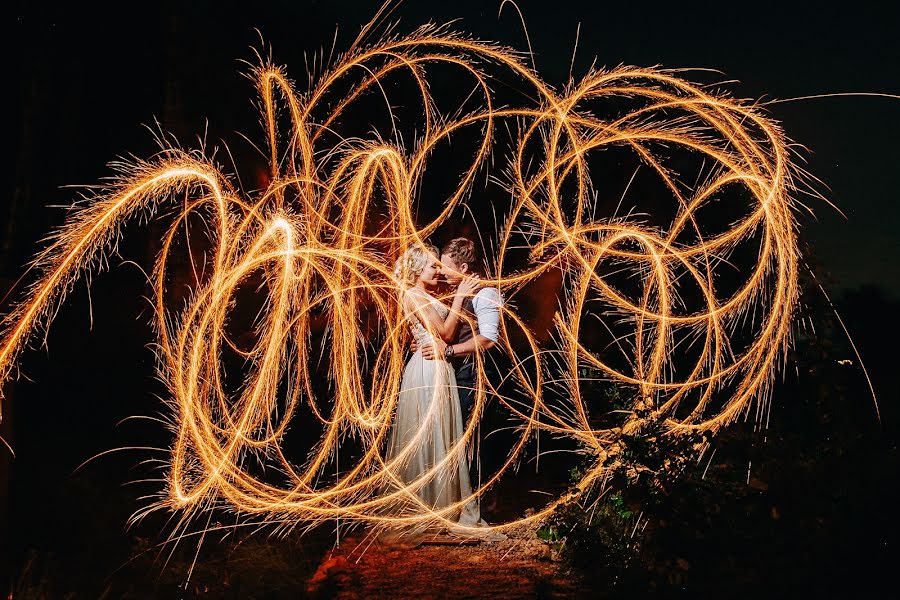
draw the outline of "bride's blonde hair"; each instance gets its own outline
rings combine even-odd
[[[407,285],[414,285],[419,276],[429,263],[438,256],[438,250],[434,245],[427,244],[423,246],[416,245],[409,248],[396,260],[394,267],[394,277],[400,282]]]

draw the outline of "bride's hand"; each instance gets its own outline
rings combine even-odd
[[[443,360],[445,353],[447,344],[441,339],[437,338],[432,342],[428,342],[422,345],[421,349],[423,358],[427,360]]]
[[[456,294],[465,297],[474,295],[481,287],[480,276],[476,274],[464,276],[458,287]]]

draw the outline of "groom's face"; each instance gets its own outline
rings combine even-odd
[[[441,255],[442,270],[445,279],[448,285],[455,286],[460,283],[464,275],[468,274],[469,271],[469,267],[468,263],[459,263],[453,258],[445,253]]]

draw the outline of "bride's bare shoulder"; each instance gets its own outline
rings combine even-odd
[[[430,299],[428,293],[417,287],[408,287],[401,290],[400,297],[401,302],[403,305],[411,308],[416,307],[420,307],[424,304],[428,303]]]
[[[427,291],[419,287],[412,286],[404,289],[402,293],[404,297],[411,297],[415,298],[419,300],[429,300],[434,299],[434,296]]]

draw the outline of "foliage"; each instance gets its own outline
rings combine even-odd
[[[898,443],[888,424],[897,422],[896,405],[883,400],[896,396],[897,377],[883,377],[873,382],[881,403],[881,423],[877,419],[866,380],[830,304],[815,281],[805,275],[793,346],[787,355],[784,380],[775,383],[769,423],[738,422],[723,430],[702,454],[695,449],[711,440],[680,438],[661,439],[650,427],[625,440],[612,473],[602,488],[587,489],[578,502],[559,507],[541,532],[551,535],[567,560],[592,582],[587,587],[601,591],[616,583],[610,594],[658,592],[662,597],[689,590],[692,596],[705,597],[727,591],[730,596],[748,597],[763,594],[836,595],[848,590],[855,596],[888,580],[898,533],[890,498],[897,483]],[[896,323],[884,322],[880,315],[897,314],[898,303],[865,289],[838,304],[843,319],[851,326],[858,348],[876,349],[878,341],[897,339]],[[871,373],[887,373],[892,354],[872,352],[864,355]],[[622,391],[593,386],[590,397],[603,400],[624,395]],[[572,473],[574,483],[590,463]]]
[[[618,455],[612,460],[607,479],[600,485],[595,485],[574,500],[559,506],[538,532],[538,536],[559,550],[563,558],[576,568],[596,578],[611,582],[626,580],[638,572],[646,572],[642,551],[646,539],[647,528],[668,500],[672,488],[688,468],[693,465],[697,447],[705,442],[700,436],[664,436],[662,424],[648,426],[633,435],[624,436]],[[606,400],[624,405],[627,395],[619,388],[610,388],[602,392]],[[587,457],[583,464],[572,469],[570,474],[573,485],[581,480],[593,457]]]

